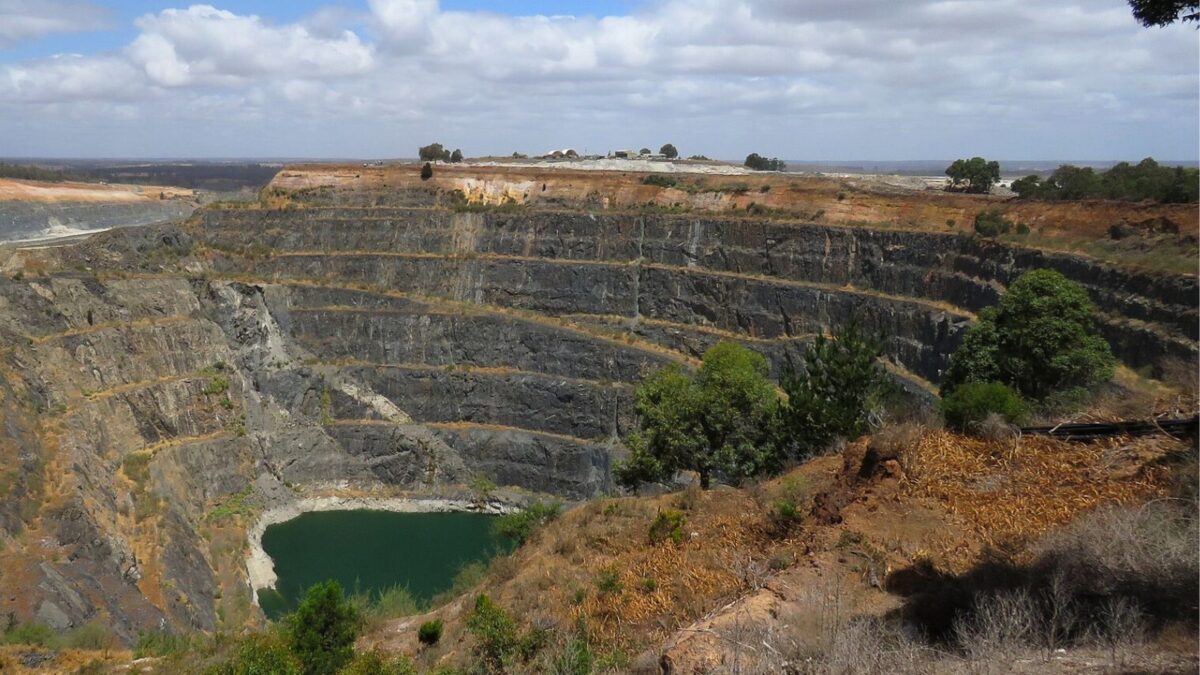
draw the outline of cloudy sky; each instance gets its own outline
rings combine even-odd
[[[798,160],[951,158],[978,154],[999,159],[1198,159],[1200,33],[1191,25],[1148,30],[1135,23],[1124,0],[575,0],[565,2],[439,0],[229,0],[191,6],[164,0],[0,0],[0,157],[407,157],[420,145],[436,139],[471,155],[572,147],[593,152],[674,142],[682,152],[737,159],[751,151]]]

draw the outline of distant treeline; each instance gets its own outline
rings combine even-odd
[[[0,162],[0,178],[5,178],[54,182],[60,182],[68,180],[76,180],[80,177],[71,175],[59,170],[48,169],[33,165],[20,165]]]
[[[1122,161],[1106,171],[1096,172],[1091,167],[1061,166],[1044,179],[1035,174],[1014,181],[1010,187],[1019,197],[1049,200],[1106,199],[1133,201],[1151,201],[1163,203],[1195,203],[1200,201],[1200,168],[1163,167],[1151,158],[1146,158],[1135,165]]]

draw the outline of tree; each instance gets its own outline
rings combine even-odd
[[[775,444],[774,425],[779,399],[769,379],[766,360],[760,355],[732,342],[721,342],[704,353],[701,366],[695,374],[689,374],[677,365],[669,365],[657,371],[640,384],[635,393],[635,407],[640,419],[640,431],[626,440],[631,455],[615,469],[618,480],[629,487],[641,482],[668,479],[681,469],[698,472],[702,488],[709,488],[713,475],[737,480],[775,468],[780,460]]]
[[[856,438],[867,430],[870,398],[882,391],[887,381],[885,372],[877,361],[882,354],[882,341],[865,335],[853,322],[830,339],[820,335],[805,353],[803,366],[798,371],[790,361],[785,368],[780,384],[789,399],[781,411],[781,432],[789,449],[798,455],[807,455],[826,447],[837,438]]]
[[[652,154],[650,149],[648,148],[641,148],[639,151],[639,155],[648,155]]]
[[[1010,187],[1020,198],[1024,199],[1037,197],[1041,189],[1041,180],[1039,176],[1035,174],[1031,174],[1022,178],[1013,181]]]
[[[1200,1],[1196,0],[1129,0],[1129,4],[1136,19],[1145,27],[1166,26],[1180,20],[1193,22],[1200,21]]]
[[[292,653],[301,661],[304,675],[332,675],[354,658],[353,646],[362,626],[362,618],[356,606],[344,596],[341,586],[335,581],[331,580],[311,586],[297,609],[286,618],[287,640]]]
[[[433,175],[433,170],[432,166],[430,162],[425,162],[421,169],[420,176],[423,181],[430,179]]]
[[[439,143],[436,142],[429,145],[420,147],[419,150],[419,159],[426,162],[437,161],[449,161],[451,156],[450,151],[446,149]]]
[[[1043,181],[1034,174],[1013,182],[1012,189],[1021,199],[1034,197],[1051,200],[1104,198],[1131,201],[1149,200],[1162,203],[1194,203],[1200,199],[1200,170],[1189,167],[1163,167],[1152,158],[1146,158],[1135,164],[1121,162],[1098,174],[1092,168],[1062,165]]]
[[[761,156],[756,153],[752,153],[745,159],[744,166],[754,170],[765,171],[784,171],[786,168],[786,163],[782,160],[775,158],[768,159]]]
[[[452,163],[460,163],[463,159],[463,152],[459,149],[455,149],[451,154],[449,160]]]
[[[1078,200],[1098,197],[1102,195],[1103,188],[1101,179],[1091,167],[1078,167],[1070,165],[1064,165],[1056,169],[1047,180],[1048,187],[1058,199]]]
[[[1083,288],[1054,270],[1042,269],[1025,273],[1009,286],[997,305],[982,312],[953,355],[942,385],[943,396],[965,382],[999,382],[1010,386],[1023,396],[1033,399],[1042,399],[1051,394],[1075,387],[1084,387],[1105,381],[1112,376],[1115,362],[1109,346],[1096,330],[1094,318],[1095,308]]]
[[[990,192],[992,185],[1000,180],[1000,167],[997,161],[988,161],[981,157],[973,157],[967,160],[959,159],[954,161],[945,171],[946,175],[950,177],[952,182],[948,190],[979,194],[986,194]]]
[[[676,147],[670,143],[666,143],[660,149],[660,153],[670,160],[678,157],[679,153]]]

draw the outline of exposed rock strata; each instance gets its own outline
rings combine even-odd
[[[1102,328],[1126,364],[1158,366],[1164,358],[1195,359],[1197,279],[1133,273],[1076,257],[1038,252],[958,236],[715,217],[536,211],[475,213],[436,209],[437,193],[387,195],[380,208],[233,209],[204,211],[189,227],[123,229],[59,252],[59,273],[0,281],[0,331],[8,348],[0,375],[1,455],[4,459],[0,587],[37,590],[0,598],[0,610],[63,628],[102,618],[130,641],[137,631],[165,626],[209,629],[253,618],[241,545],[256,515],[322,493],[461,498],[470,479],[482,474],[498,484],[580,500],[607,491],[619,437],[633,428],[632,386],[646,373],[669,362],[691,367],[707,347],[722,339],[737,339],[766,355],[775,373],[802,356],[814,336],[852,320],[882,334],[896,378],[928,396],[971,319],[1024,270],[1050,266],[1083,284],[1107,315]]]

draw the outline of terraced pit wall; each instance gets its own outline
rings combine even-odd
[[[814,335],[853,320],[883,335],[895,378],[928,397],[975,312],[993,302],[1008,282],[1027,269],[1050,266],[1085,285],[1105,313],[1103,328],[1121,359],[1136,367],[1196,356],[1196,278],[1139,275],[1069,256],[1051,255],[955,236],[706,216],[570,211],[461,212],[451,208],[405,207],[206,210],[188,226],[121,229],[50,253],[61,263],[47,276],[0,280],[0,332],[7,347],[0,379],[2,481],[0,587],[31,590],[0,597],[0,611],[60,628],[100,619],[131,642],[140,630],[234,627],[260,619],[245,582],[245,535],[256,513],[318,493],[471,497],[465,486],[475,478],[578,500],[608,491],[618,438],[633,428],[632,391],[640,377],[667,362],[692,366],[707,347],[721,339],[736,339],[767,355],[775,371],[802,354]]]

